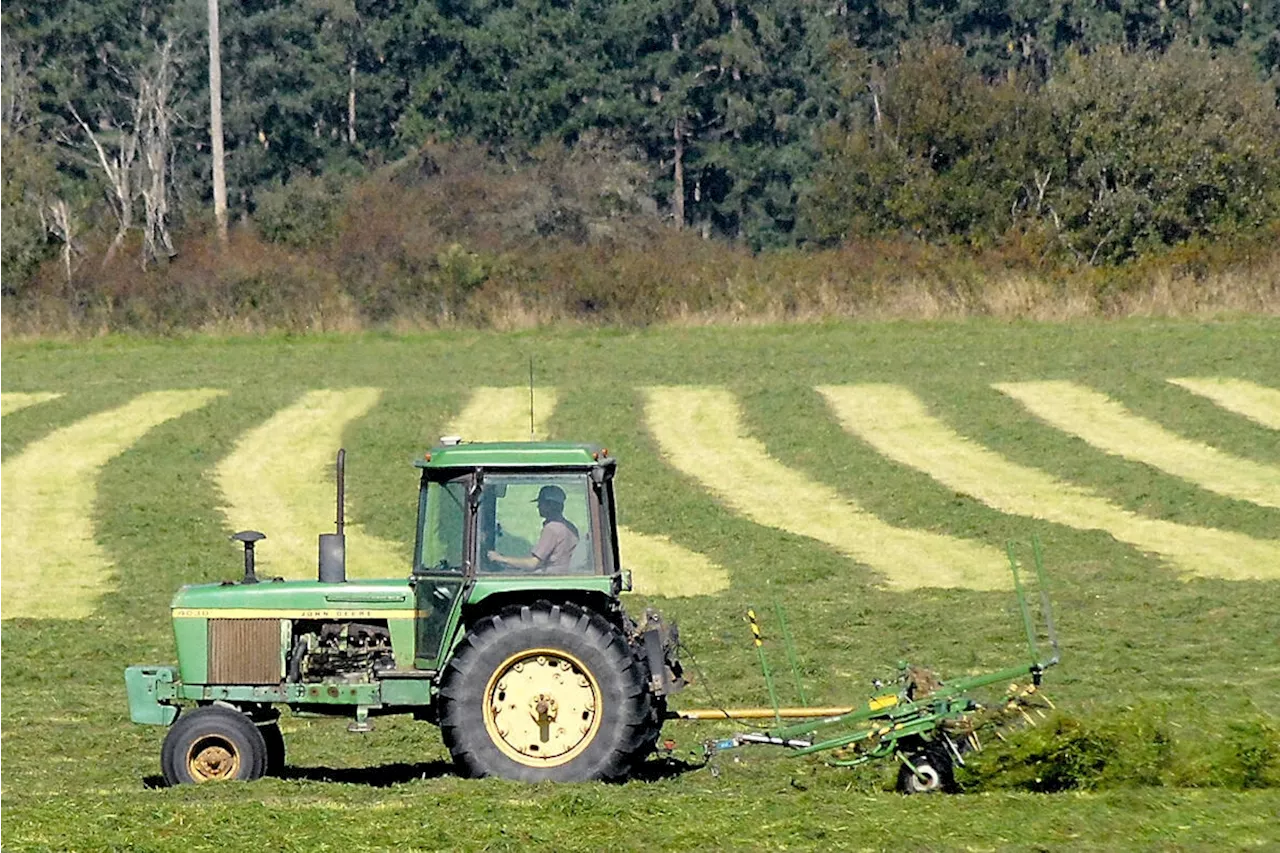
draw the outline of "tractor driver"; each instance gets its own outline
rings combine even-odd
[[[567,571],[579,540],[579,530],[562,515],[566,499],[565,492],[559,486],[547,485],[541,488],[535,501],[540,515],[544,520],[540,537],[527,557],[506,556],[494,550],[488,550],[487,557],[491,562],[512,568],[552,573],[562,573]]]

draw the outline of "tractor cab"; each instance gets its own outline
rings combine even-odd
[[[414,667],[436,670],[449,650],[441,646],[457,625],[459,600],[474,600],[476,589],[528,590],[551,587],[596,590],[610,598],[631,588],[630,577],[619,573],[612,482],[616,464],[606,450],[592,445],[561,443],[500,443],[466,444],[457,439],[447,439],[414,464],[422,470],[412,578],[418,612]]]
[[[423,469],[413,574],[483,575],[528,572],[544,575],[613,575],[617,573],[616,529],[614,518],[612,485],[615,463],[604,450],[585,445],[541,445],[547,453],[546,465],[531,468],[527,462],[528,446],[514,444],[458,445],[435,450],[417,465]],[[550,553],[535,552],[536,545],[557,538]],[[523,559],[535,555],[536,565]]]

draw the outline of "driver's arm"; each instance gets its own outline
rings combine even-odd
[[[514,568],[528,570],[535,570],[541,565],[541,561],[535,556],[521,557],[509,556],[501,554],[495,550],[491,550],[487,552],[487,558],[492,562],[509,567]]]

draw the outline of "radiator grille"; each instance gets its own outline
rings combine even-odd
[[[280,653],[280,619],[210,619],[208,632],[209,654],[209,666],[208,679],[210,684],[240,684],[253,685],[276,684],[282,680],[282,665]]]

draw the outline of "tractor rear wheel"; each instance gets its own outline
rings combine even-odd
[[[267,745],[258,727],[242,712],[223,706],[214,705],[197,708],[181,715],[169,730],[162,745],[161,762],[162,774],[169,785],[231,780],[249,781],[262,777],[266,771],[268,756]]]
[[[525,781],[575,781],[622,778],[651,751],[655,740],[653,702],[641,665],[623,634],[605,619],[574,604],[539,603],[509,608],[479,621],[467,634],[449,664],[441,686],[440,720],[443,738],[461,772],[470,776],[495,776]]]

